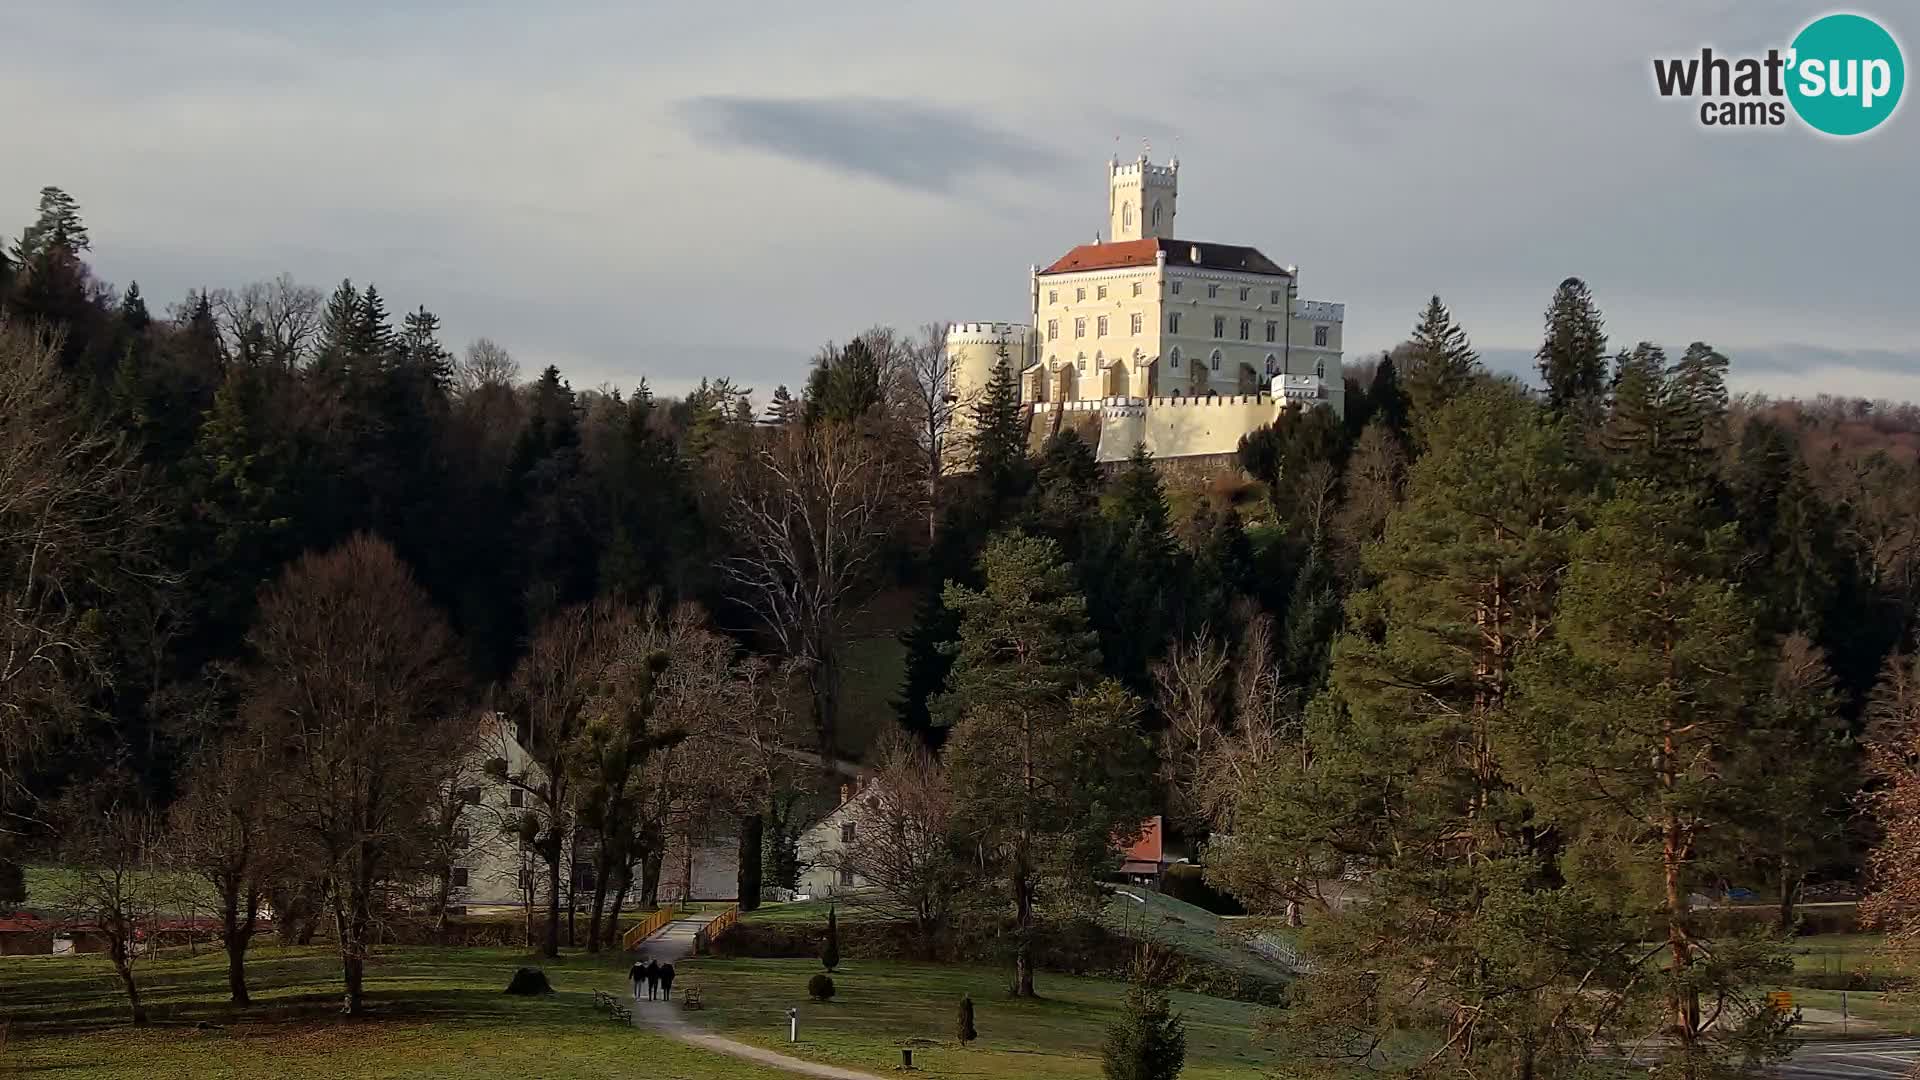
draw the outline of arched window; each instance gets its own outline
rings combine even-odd
[[[1180,389],[1174,388],[1171,393],[1171,396],[1176,399],[1181,397],[1182,393]]]
[[[1267,354],[1265,361],[1265,366],[1266,374],[1270,377],[1279,373],[1279,363],[1276,357],[1272,354]]]
[[[1325,375],[1325,364],[1324,359],[1316,360],[1315,369],[1315,373],[1316,377],[1324,379]]]
[[[1170,367],[1175,370],[1179,369],[1181,360],[1181,354],[1179,349],[1176,347],[1171,350],[1169,355],[1170,363]]]
[[[1086,370],[1086,357],[1084,353],[1080,353],[1076,358],[1076,367],[1078,371],[1083,372]]]
[[[1123,203],[1122,208],[1122,224],[1123,228],[1131,228],[1133,224],[1131,207],[1130,203]]]
[[[1211,369],[1216,371],[1220,370],[1222,358],[1222,352],[1217,349],[1212,352],[1210,359],[1210,365]]]
[[[1157,228],[1161,222],[1161,205],[1156,201],[1152,209],[1151,224]]]

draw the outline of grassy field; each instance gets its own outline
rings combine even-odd
[[[142,963],[140,973],[155,1023],[145,1030],[130,1028],[112,969],[101,956],[0,958],[0,1016],[11,1025],[0,1073],[70,1080],[128,1080],[176,1076],[310,1080],[316,1076],[418,1080],[456,1075],[483,1080],[526,1080],[533,1077],[628,1077],[652,1080],[770,1080],[787,1075],[703,1051],[610,1020],[592,1009],[591,990],[619,983],[618,960],[571,955],[543,964],[558,993],[536,1000],[501,993],[512,969],[530,959],[518,949],[384,949],[370,965],[367,987],[373,1016],[351,1022],[335,1016],[340,985],[337,959],[325,950],[264,947],[248,967],[256,1004],[237,1012],[226,1006],[223,955],[169,955]],[[201,1031],[197,1020],[219,1026]]]
[[[1255,977],[1283,982],[1292,979],[1293,972],[1251,951],[1233,928],[1232,922],[1198,907],[1145,888],[1128,888],[1114,893],[1100,916],[1103,924],[1129,938],[1157,942],[1200,962],[1235,968]],[[1283,936],[1285,931],[1266,930],[1267,937]]]
[[[915,1064],[930,1079],[984,1077],[1085,1078],[1101,1077],[1100,1050],[1108,1025],[1116,1018],[1125,988],[1121,983],[1041,973],[1037,981],[1040,1001],[1018,1001],[1007,998],[1004,969],[849,960],[834,976],[838,995],[829,1003],[810,1002],[805,991],[808,978],[822,970],[817,960],[701,959],[680,964],[682,983],[702,988],[708,1008],[685,1015],[695,1024],[739,1040],[834,1065],[883,1072],[899,1064],[902,1046],[914,1047]],[[1256,1006],[1175,992],[1174,1004],[1187,1023],[1188,1063],[1183,1080],[1221,1080],[1286,1075],[1284,1056],[1254,1040],[1260,1009]],[[974,997],[979,1041],[962,1050],[953,1036],[958,1004],[964,993]],[[800,1043],[788,1043],[786,1009],[800,1009]]]

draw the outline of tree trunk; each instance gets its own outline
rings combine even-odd
[[[610,949],[621,942],[620,920],[626,894],[632,883],[632,863],[623,859],[619,867],[618,888],[612,891],[613,900],[606,930],[606,940]]]
[[[545,934],[544,954],[550,958],[557,958],[559,949],[560,881],[559,863],[561,854],[559,841],[557,837],[547,845],[548,850],[542,854],[546,857],[549,881],[549,891],[547,909],[547,923]]]
[[[109,951],[114,966],[123,983],[123,987],[129,1003],[131,1022],[135,1025],[145,1025],[148,1019],[134,975],[132,951],[134,944],[131,939],[132,927],[110,929]]]
[[[578,831],[576,828],[571,837],[566,849],[567,872],[566,877],[567,947],[577,947],[576,926],[576,890],[578,858]]]
[[[649,907],[659,907],[659,892],[665,853],[662,848],[657,847],[647,853],[642,863],[642,876],[644,900]]]
[[[1015,966],[1014,976],[1010,991],[1013,997],[1035,998],[1031,949],[1034,913],[1028,870],[1023,853],[1016,858],[1013,883],[1016,909]]]
[[[1795,907],[1801,887],[1801,882],[1793,870],[1789,860],[1782,858],[1779,864],[1779,888],[1780,892],[1778,926],[1779,931],[1783,934],[1790,934],[1794,928]]]
[[[257,916],[258,897],[248,897],[249,911],[243,919],[240,909],[243,900],[236,890],[228,889],[222,897],[222,920],[223,940],[228,959],[228,980],[231,1004],[246,1005],[250,1001],[245,976],[245,956]]]
[[[740,912],[755,911],[760,906],[762,890],[762,860],[764,837],[764,821],[758,813],[742,817],[740,822],[737,884],[737,900]]]
[[[609,882],[612,875],[608,853],[612,847],[604,837],[600,841],[595,860],[595,879],[591,905],[591,914],[588,933],[587,951],[591,954],[596,954],[601,950],[603,922]]]
[[[450,861],[442,860],[442,864],[437,869],[436,893],[434,900],[434,929],[436,938],[440,943],[445,944],[451,893],[452,867]]]

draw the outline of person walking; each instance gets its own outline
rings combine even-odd
[[[661,989],[661,999],[671,1004],[671,989],[675,974],[674,967],[670,962],[661,966],[659,973],[659,978]]]
[[[660,971],[660,966],[656,961],[649,959],[644,971],[644,978],[647,986],[648,1000],[655,1000]]]
[[[638,1001],[640,997],[641,985],[645,975],[645,967],[637,960],[632,966],[629,973],[630,987],[633,998]]]

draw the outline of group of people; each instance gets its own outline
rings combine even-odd
[[[634,999],[640,1001],[643,982],[647,1000],[658,1000],[671,1001],[671,989],[675,974],[672,963],[661,964],[649,958],[644,964],[637,962],[632,966],[629,977]]]

